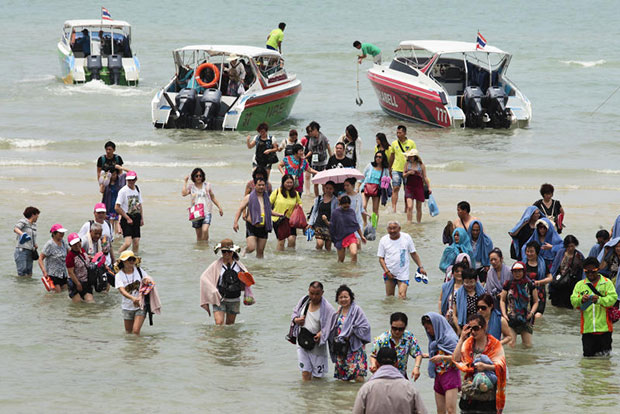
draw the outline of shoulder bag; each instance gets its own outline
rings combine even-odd
[[[617,306],[618,302],[612,306],[607,308],[606,307],[607,313],[607,315],[610,319],[612,323],[616,323],[620,318],[620,310]],[[594,294],[600,297],[604,297],[594,286],[593,284],[589,282],[585,284],[591,289]]]

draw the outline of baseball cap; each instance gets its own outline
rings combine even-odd
[[[67,232],[67,229],[66,229],[60,224],[57,223],[53,225],[52,226],[50,229],[50,233],[56,232],[60,232],[64,233]]]
[[[377,362],[381,365],[392,365],[396,363],[397,357],[395,349],[388,347],[383,347],[379,349],[376,356]]]
[[[119,258],[121,261],[125,261],[132,257],[136,257],[133,251],[129,250],[126,250],[122,252]]]
[[[107,209],[104,203],[96,203],[94,207],[94,212],[106,212],[107,210]]]
[[[137,179],[137,173],[134,171],[128,171],[126,174],[126,180],[133,180]]]
[[[71,233],[68,237],[68,244],[72,246],[82,241],[77,233]]]
[[[524,270],[525,268],[524,264],[522,262],[518,261],[514,263],[511,269],[512,270]]]

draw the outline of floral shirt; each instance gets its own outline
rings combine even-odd
[[[374,339],[371,356],[375,358],[380,348],[385,347],[390,347],[395,349],[398,360],[398,370],[407,378],[407,363],[409,355],[413,358],[423,355],[421,349],[413,333],[405,331],[398,345],[395,344],[390,331],[386,331]]]

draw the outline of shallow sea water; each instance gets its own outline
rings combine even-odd
[[[356,2],[354,6],[334,1],[311,3],[265,1],[260,3],[210,2],[201,7],[158,4],[141,0],[130,2],[109,1],[104,4],[114,18],[128,20],[133,26],[134,48],[143,65],[139,88],[123,88],[100,85],[66,86],[60,81],[55,47],[64,19],[99,17],[99,5],[5,1],[0,6],[5,53],[0,65],[5,82],[0,97],[0,247],[0,362],[0,411],[15,413],[142,410],[154,412],[350,412],[359,385],[326,379],[302,385],[294,347],[284,341],[291,310],[312,280],[321,279],[331,302],[339,284],[349,283],[377,335],[387,328],[391,312],[403,310],[424,350],[428,342],[419,321],[424,312],[435,311],[442,278],[437,267],[442,252],[441,233],[446,221],[455,217],[455,204],[467,199],[497,246],[508,252],[508,231],[537,196],[540,183],[551,182],[566,211],[566,234],[576,235],[587,253],[599,228],[609,228],[620,211],[618,107],[620,92],[595,113],[591,112],[616,89],[620,63],[615,2],[549,4],[484,2],[454,6],[453,2]],[[363,247],[359,265],[337,264],[335,255],[317,251],[300,236],[296,252],[276,252],[273,237],[267,245],[267,260],[243,259],[257,279],[255,306],[243,308],[235,327],[216,327],[199,305],[198,276],[215,258],[212,245],[197,245],[186,217],[187,200],[180,196],[183,178],[196,166],[204,168],[226,215],[213,218],[211,241],[229,237],[244,246],[243,233],[232,233],[232,221],[250,171],[252,152],[245,148],[245,133],[156,130],[150,125],[150,99],[173,74],[172,49],[196,43],[262,45],[266,35],[280,20],[288,22],[283,48],[288,70],[297,74],[304,88],[288,121],[270,131],[281,140],[291,127],[302,131],[309,121],[317,120],[332,144],[350,122],[358,128],[363,141],[363,161],[371,160],[375,132],[383,131],[392,138],[399,121],[382,113],[368,81],[360,74],[361,107],[355,106],[355,39],[378,44],[386,61],[399,41],[407,39],[474,40],[479,29],[490,43],[514,54],[508,75],[533,102],[534,118],[529,129],[509,131],[445,131],[407,124],[426,164],[441,214],[431,219],[425,209],[422,225],[402,225],[413,238],[432,281],[427,285],[412,283],[406,302],[385,296],[376,254],[377,240]],[[36,270],[32,280],[18,279],[13,262],[13,227],[27,204],[40,207],[39,245],[43,247],[49,226],[58,221],[74,232],[91,216],[92,206],[98,199],[94,164],[108,138],[118,143],[117,151],[138,174],[146,214],[140,253],[146,270],[158,283],[164,312],[136,338],[123,334],[119,294],[97,295],[95,305],[71,305],[65,296],[45,293]],[[506,350],[509,367],[506,413],[563,413],[589,409],[612,411],[620,402],[618,350],[608,359],[582,359],[578,313],[549,307],[534,335],[534,348]],[[425,362],[417,386],[429,411],[434,411],[434,397]],[[381,211],[381,227],[390,219],[405,220],[400,205],[398,215]],[[304,195],[304,207],[309,208],[312,199]]]

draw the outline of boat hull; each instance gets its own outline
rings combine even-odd
[[[84,65],[84,59],[76,59],[72,53],[67,53],[64,47],[59,46],[57,49],[60,67],[61,78],[65,84],[82,84],[93,80],[91,72]],[[135,56],[131,58],[123,58],[123,67],[120,72],[119,83],[120,86],[138,86],[139,82],[139,70],[140,66],[139,61]],[[114,85],[113,79],[108,67],[104,66],[100,72],[100,80],[107,85]],[[131,77],[126,74],[126,68],[131,69]]]
[[[289,116],[296,100],[301,90],[301,83],[289,89],[268,95],[259,96],[245,101],[245,106],[234,129],[245,131],[248,130],[255,130],[260,123],[264,122],[271,126],[278,124],[286,120]]]
[[[452,122],[445,104],[443,103],[441,95],[437,92],[422,88],[391,78],[368,71],[368,77],[373,87],[379,101],[381,108],[388,114],[399,118],[418,122],[437,127],[446,128],[452,126]]]

